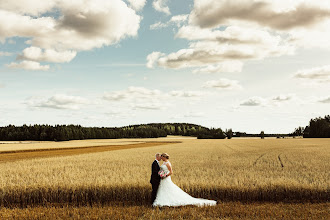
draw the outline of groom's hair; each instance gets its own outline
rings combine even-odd
[[[155,155],[155,159],[156,158],[162,154],[160,153],[156,153]]]

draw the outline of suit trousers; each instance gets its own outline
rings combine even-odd
[[[157,192],[159,187],[159,183],[161,182],[156,182],[152,183],[152,189],[151,200],[151,204],[153,204],[153,203],[156,198]]]

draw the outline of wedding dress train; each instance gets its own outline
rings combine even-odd
[[[208,205],[213,206],[211,205],[216,205],[216,201],[212,200],[203,199],[199,198],[195,198],[186,193],[171,181],[171,176],[168,177],[163,179],[160,182],[155,201],[154,200],[153,206],[178,206],[191,205],[204,206]],[[161,170],[164,170],[165,172],[169,172],[165,162],[160,166]]]

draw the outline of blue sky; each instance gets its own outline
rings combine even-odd
[[[0,1],[0,64],[0,98],[2,105],[0,109],[0,126],[30,124],[80,124],[84,126],[123,126],[133,124],[160,122],[181,122],[194,123],[209,127],[231,128],[235,131],[277,133],[291,132],[295,127],[307,125],[311,118],[329,114],[330,104],[330,44],[328,40],[330,36],[330,4],[324,1],[307,2],[300,0],[288,2],[281,0],[275,2],[268,0],[250,1],[206,0],[185,1],[163,0],[115,0],[109,1],[95,0],[75,1],[51,0],[46,1],[26,0]]]

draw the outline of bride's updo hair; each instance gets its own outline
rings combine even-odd
[[[169,159],[169,155],[166,153],[162,153],[163,154],[160,156],[166,157],[164,158]]]

